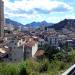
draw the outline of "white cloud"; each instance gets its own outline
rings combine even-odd
[[[15,0],[15,2],[14,3],[10,2],[8,1],[10,0],[4,0],[5,4],[5,7],[7,7],[11,9],[15,9],[14,10],[19,8],[23,9],[28,10],[35,8],[42,8],[50,10],[57,7],[61,5],[68,9],[72,9],[72,7],[67,4],[63,2],[54,1],[44,0]]]
[[[68,19],[75,19],[75,15],[70,14],[72,15],[66,15],[65,18]]]
[[[3,0],[4,1],[4,5],[5,5],[5,17],[13,18],[12,17],[21,17],[21,18],[32,19],[35,20],[36,18],[40,20],[43,20],[45,18],[45,15],[43,16],[40,15],[41,14],[34,10],[36,8],[43,9],[41,10],[42,13],[42,10],[44,10],[45,11],[46,10],[46,11],[49,11],[49,13],[48,13],[49,14],[49,13],[56,12],[52,10],[55,9],[57,10],[57,8],[59,8],[61,5],[64,9],[66,9],[70,11],[70,10],[73,10],[73,8],[69,5],[63,2],[59,2],[59,1],[50,1],[50,0],[16,0],[14,2],[10,2],[9,0]],[[17,11],[19,11],[20,8],[20,9],[25,11],[25,13],[18,13]],[[26,12],[29,12],[32,11],[32,13],[31,14],[28,14]],[[15,12],[17,12],[15,13]],[[56,11],[57,12],[57,11]],[[43,13],[42,14],[43,14]]]

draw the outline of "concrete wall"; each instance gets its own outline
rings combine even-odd
[[[34,59],[34,56],[36,52],[38,49],[38,42],[36,43],[35,44],[32,48],[32,56]]]
[[[19,47],[17,47],[17,40],[13,40],[13,42],[9,43],[9,46],[11,51],[9,55],[9,59],[12,61],[18,61],[23,60],[24,54],[23,50],[23,46]]]

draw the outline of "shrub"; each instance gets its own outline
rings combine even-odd
[[[42,73],[42,72],[46,72],[48,69],[49,61],[46,59],[44,59],[44,60],[40,62],[39,72]]]
[[[18,75],[18,71],[17,66],[16,66],[12,64],[3,64],[3,62],[0,66],[0,75]]]
[[[40,68],[39,72],[43,72],[47,71],[48,67],[48,65],[46,64],[42,64]]]
[[[61,62],[59,66],[59,70],[64,70],[66,68],[66,64],[63,62]]]
[[[28,75],[28,74],[25,67],[22,67],[20,70],[20,71],[19,75]]]

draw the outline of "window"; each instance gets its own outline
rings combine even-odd
[[[0,8],[3,7],[3,3],[1,1],[0,4]]]
[[[13,41],[12,39],[11,43],[15,42]]]
[[[28,52],[27,50],[26,54],[30,54],[29,50]]]
[[[16,59],[13,60],[16,61]]]
[[[14,46],[13,48],[15,49],[17,47]]]
[[[10,51],[12,50],[12,47],[9,47]]]
[[[12,60],[12,58],[9,58],[9,60]]]
[[[16,43],[15,44],[16,46]]]

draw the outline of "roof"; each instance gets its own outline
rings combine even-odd
[[[44,55],[45,51],[43,50],[37,50],[37,52],[35,54],[36,58],[37,57]]]
[[[36,41],[31,38],[28,38],[30,39],[26,41],[25,46],[27,47],[31,47],[35,45]]]
[[[8,49],[5,45],[5,47],[0,48],[0,57],[3,57],[9,53],[9,47]]]

